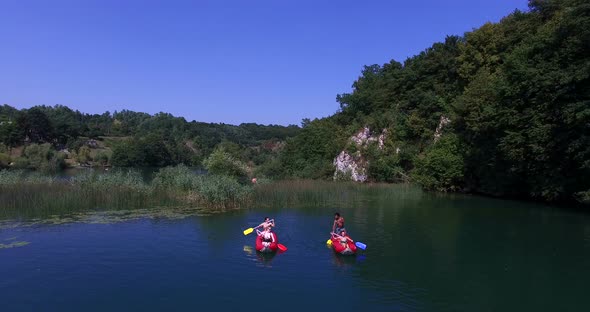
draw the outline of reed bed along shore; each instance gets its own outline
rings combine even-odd
[[[336,207],[345,203],[360,203],[375,194],[385,195],[392,198],[400,195],[395,186],[387,184],[362,184],[350,182],[340,182],[309,180],[290,180],[272,181],[260,178],[255,185],[248,181],[225,176],[197,174],[185,166],[161,168],[150,182],[146,182],[138,171],[122,170],[105,173],[89,172],[66,178],[44,175],[34,172],[11,170],[0,171],[0,218],[40,218],[63,214],[85,211],[105,211],[175,207],[191,208],[213,212],[218,212],[235,209],[265,207],[314,206]]]

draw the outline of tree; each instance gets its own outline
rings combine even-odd
[[[425,154],[417,159],[415,168],[412,175],[416,182],[428,190],[445,191],[457,191],[462,183],[464,166],[462,156],[460,152],[460,143],[457,137],[453,135],[445,135],[437,143],[429,147]]]
[[[205,167],[209,173],[217,175],[222,175],[234,177],[243,177],[247,175],[247,169],[245,165],[240,161],[235,158],[227,152],[222,148],[217,148],[208,158],[203,161]]]
[[[40,107],[34,107],[21,113],[17,120],[18,127],[23,131],[25,138],[34,143],[39,143],[52,142],[54,138],[54,129],[49,119]]]

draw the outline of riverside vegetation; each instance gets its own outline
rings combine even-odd
[[[301,126],[265,126],[253,124],[229,125],[192,122],[164,113],[153,115],[128,111],[93,115],[83,114],[63,106],[40,106],[19,110],[6,105],[0,108],[0,167],[37,169],[52,173],[65,166],[79,164],[129,167],[187,165],[209,167],[214,173],[206,177],[188,176],[182,167],[163,169],[151,185],[135,184],[134,176],[116,175],[106,178],[85,177],[72,180],[70,188],[111,182],[101,179],[119,179],[132,185],[122,188],[137,190],[137,201],[147,200],[146,194],[174,193],[173,197],[207,202],[213,206],[236,206],[252,195],[248,177],[328,180],[334,177],[334,158],[343,151],[356,155],[367,167],[367,182],[389,182],[410,181],[428,190],[469,192],[509,198],[523,198],[551,202],[590,203],[590,27],[590,6],[586,0],[530,0],[528,12],[515,11],[497,23],[488,23],[461,36],[451,36],[401,63],[395,60],[383,65],[365,66],[360,77],[354,82],[352,92],[338,95],[340,110],[330,117],[315,120],[304,119]],[[360,151],[349,139],[364,128],[388,134],[378,148],[373,141]],[[63,183],[47,182],[58,188],[64,188]]]
[[[137,170],[116,170],[110,173],[100,173],[89,171],[67,179],[50,176],[41,173],[18,170],[4,170],[0,171],[0,220],[42,220],[41,223],[54,222],[58,223],[75,221],[78,217],[85,222],[109,222],[136,217],[184,217],[196,214],[207,214],[241,208],[268,207],[317,206],[338,208],[343,205],[360,204],[368,197],[378,193],[383,199],[393,199],[400,196],[398,191],[386,184],[361,184],[350,182],[334,183],[326,181],[308,180],[284,180],[271,183],[266,179],[259,179],[256,184],[248,183],[237,177],[219,174],[198,174],[184,165],[161,168],[148,183]],[[95,220],[88,220],[88,213],[104,212]],[[420,189],[407,186],[403,193],[420,192]]]

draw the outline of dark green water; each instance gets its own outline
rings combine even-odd
[[[535,204],[467,196],[446,196],[425,194],[412,187],[393,186],[387,189],[363,189],[352,197],[349,189],[331,202],[321,205],[305,202],[209,215],[191,215],[190,211],[170,212],[152,210],[111,214],[103,212],[22,222],[0,221],[0,311],[189,311],[237,311],[267,309],[282,311],[567,311],[590,311],[590,301],[586,287],[590,277],[590,215]],[[354,257],[336,256],[325,244],[335,209],[343,213],[351,237],[368,245],[367,249]],[[265,258],[254,251],[254,235],[244,236],[243,230],[260,222],[265,215],[276,218],[279,241],[290,249],[284,253]]]

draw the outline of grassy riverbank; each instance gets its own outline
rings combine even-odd
[[[35,172],[5,170],[0,172],[0,215],[10,215],[17,210],[19,214],[29,212],[33,215],[53,214],[60,211],[109,210],[173,206],[192,206],[214,210],[237,209],[242,201],[247,201],[252,190],[251,186],[239,183],[236,179],[223,176],[206,176],[194,174],[186,166],[162,168],[150,183],[145,182],[138,171],[117,171],[106,174],[89,172],[66,179],[43,175]]]
[[[361,203],[372,194],[377,193],[397,196],[393,186],[385,184],[361,184],[349,182],[337,182],[310,180],[294,180],[272,181],[259,179],[257,184],[222,175],[204,175],[195,173],[185,166],[161,168],[150,182],[146,182],[138,171],[115,171],[107,173],[89,172],[67,178],[43,175],[37,172],[6,170],[0,172],[0,218],[8,219],[19,218],[41,218],[56,215],[89,211],[104,211],[171,208],[193,209],[210,212],[217,212],[229,210],[262,207],[287,207],[304,204],[311,206],[338,207],[343,203]]]

